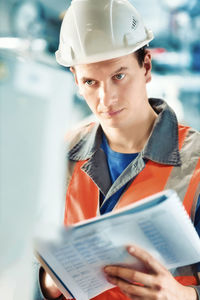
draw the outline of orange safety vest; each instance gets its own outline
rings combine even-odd
[[[68,187],[66,198],[66,205],[64,221],[65,225],[71,225],[83,220],[97,216],[99,209],[99,190],[95,183],[92,180],[81,168],[88,160],[76,161]],[[150,160],[145,164],[144,169],[140,172],[122,195],[114,209],[115,210],[136,202],[143,198],[168,188],[169,182],[174,168],[179,168],[179,167],[157,163]],[[191,217],[193,202],[200,180],[200,161],[199,157],[195,163],[195,167],[192,171],[191,177],[186,191],[182,200],[186,210]],[[129,299],[116,287],[101,294],[93,299],[98,300]],[[179,126],[179,146],[180,154],[184,144],[188,143],[187,136],[190,128],[180,125]],[[197,285],[197,279],[192,273],[187,276],[176,276],[175,279],[184,285]],[[176,190],[176,186],[173,187],[173,181],[169,187]],[[190,149],[185,149],[186,151],[190,151]]]

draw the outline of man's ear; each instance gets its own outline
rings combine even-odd
[[[78,81],[76,71],[74,67],[70,67],[70,70],[73,74],[75,82],[78,88],[78,92],[80,95],[81,97],[82,95]]]
[[[73,73],[75,82],[78,86],[78,82],[75,68],[74,67],[70,67],[70,71]]]
[[[146,50],[146,54],[145,54],[143,66],[144,66],[145,72],[146,83],[150,82],[151,80],[151,71],[152,67],[151,58],[151,54],[150,50]]]

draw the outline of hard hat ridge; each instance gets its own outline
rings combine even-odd
[[[126,0],[73,0],[65,15],[61,28],[59,49],[56,53],[56,58],[58,63],[65,66],[73,66],[77,64],[86,64],[110,59],[128,54],[137,50],[150,42],[153,38],[152,32],[145,27],[141,18],[136,9]]]

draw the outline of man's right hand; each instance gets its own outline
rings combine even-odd
[[[45,298],[56,299],[62,295],[62,294],[50,276],[46,271],[43,271],[40,279],[41,289],[45,297]]]

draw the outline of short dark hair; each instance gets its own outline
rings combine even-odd
[[[146,52],[146,46],[143,47],[139,49],[135,52],[134,53],[136,56],[139,66],[142,67],[143,65]]]

